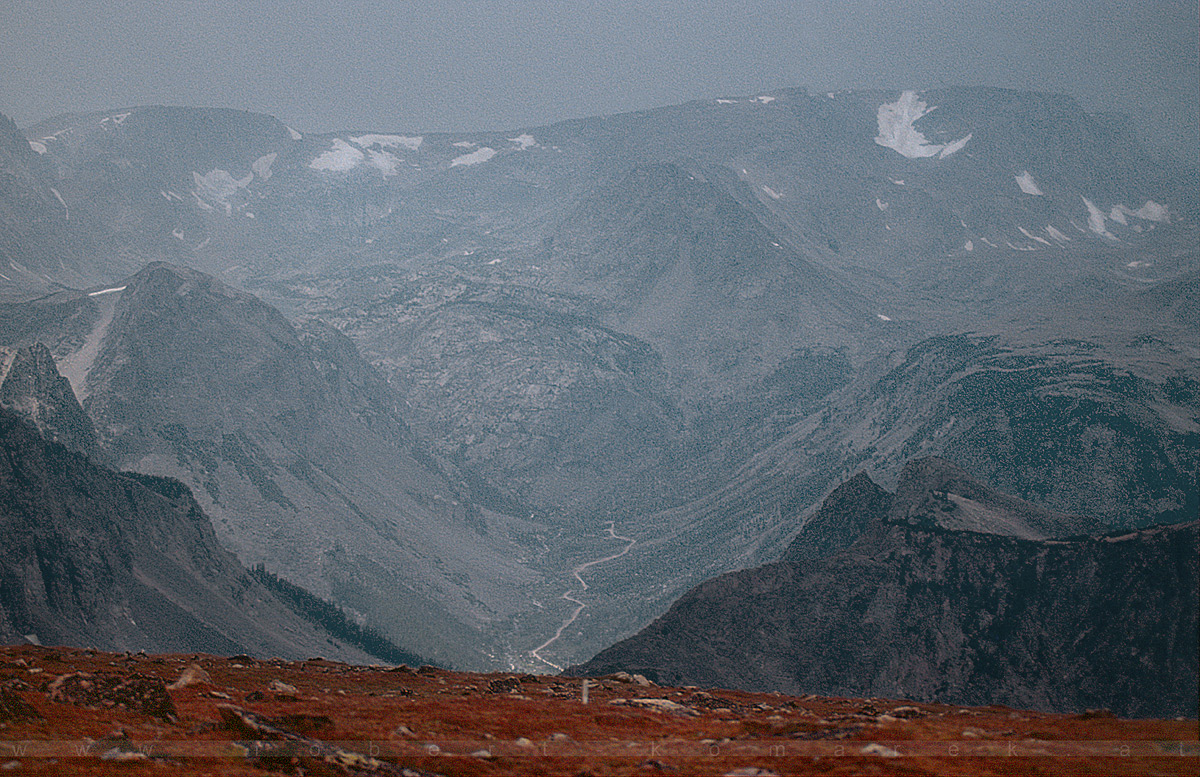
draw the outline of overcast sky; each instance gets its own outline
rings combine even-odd
[[[23,126],[56,114],[147,104],[223,106],[269,113],[301,130],[366,129],[419,132],[521,128],[563,119],[646,108],[698,98],[753,93],[794,85],[817,91],[854,87],[919,88],[950,84],[1003,86],[1074,94],[1087,109],[1129,112],[1145,137],[1195,161],[1200,142],[1200,7],[1195,0],[703,0],[274,0],[1,0],[0,16],[0,109]]]

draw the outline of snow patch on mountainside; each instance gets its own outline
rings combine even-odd
[[[253,172],[240,179],[234,178],[228,171],[221,169],[214,169],[203,176],[193,171],[195,189],[193,193],[197,200],[210,206],[218,205],[224,208],[227,213],[231,212],[232,206],[228,199],[238,191],[246,187],[252,182],[254,176]]]
[[[50,186],[50,190],[64,209],[64,216],[65,220],[69,220],[69,209],[62,196],[56,188]]]
[[[949,144],[934,144],[912,126],[915,121],[932,111],[925,102],[921,101],[915,91],[908,90],[903,92],[897,102],[881,104],[877,112],[878,134],[875,143],[894,150],[908,158],[946,157],[962,149],[971,138],[971,134]]]
[[[411,151],[417,151],[423,143],[423,136],[410,136],[375,134],[366,134],[359,136],[351,137],[350,141],[366,149],[377,145],[383,148],[406,148]]]
[[[452,160],[450,164],[451,167],[462,166],[468,166],[482,163],[487,161],[494,157],[497,152],[493,149],[489,147],[483,147],[471,153],[460,156]]]
[[[37,141],[28,141],[31,149],[40,155],[46,154],[48,149],[44,143]]]
[[[1023,170],[1021,174],[1015,177],[1017,183],[1022,192],[1029,195],[1040,196],[1044,196],[1043,192],[1040,190],[1032,176],[1027,170]]]
[[[1028,238],[1047,246],[1052,247],[1051,243],[1045,239],[1035,235],[1025,228],[1023,227],[1018,227],[1019,231]]]
[[[1070,242],[1071,239],[1052,225],[1048,225],[1046,228],[1046,232],[1055,240],[1059,242]]]
[[[257,159],[251,166],[252,172],[264,181],[269,180],[272,174],[271,167],[277,156],[276,151],[265,155]]]
[[[303,139],[303,135],[289,126],[286,128],[291,138],[295,141],[299,141]]]
[[[534,137],[526,133],[513,138],[508,138],[509,141],[518,145],[519,150],[525,150],[531,147],[538,145]]]
[[[383,176],[386,177],[396,174],[396,169],[401,161],[398,157],[386,151],[367,150],[367,154],[368,160],[371,165],[380,171]]]
[[[943,146],[938,155],[939,160],[949,156],[965,147],[968,142],[972,139],[973,135],[970,133],[964,137]]]
[[[329,150],[312,160],[309,165],[310,169],[321,171],[341,172],[350,170],[363,160],[364,156],[363,152],[341,139],[334,139]]]
[[[1164,223],[1170,223],[1170,215],[1167,207],[1148,199],[1145,204],[1136,210],[1133,210],[1124,205],[1120,205],[1114,206],[1114,210],[1120,210],[1123,214],[1133,216],[1141,219]]]
[[[1088,211],[1088,226],[1091,231],[1098,235],[1112,239],[1116,239],[1114,235],[1106,229],[1106,215],[1091,201],[1085,197],[1081,197]]]

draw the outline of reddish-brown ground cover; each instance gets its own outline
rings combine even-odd
[[[971,709],[888,700],[799,697],[709,689],[657,687],[615,677],[590,680],[588,704],[581,702],[581,680],[547,676],[461,673],[429,668],[354,667],[317,659],[295,662],[200,655],[130,655],[33,646],[0,648],[0,774],[241,775],[286,774],[604,775],[931,774],[1194,775],[1200,772],[1197,721],[1119,720],[1101,711],[1080,715],[1053,715],[993,707]],[[194,664],[194,683],[169,689]]]

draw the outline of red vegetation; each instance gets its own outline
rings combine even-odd
[[[67,648],[27,647],[0,647],[0,774],[204,774],[209,775],[319,774],[567,775],[1000,774],[1083,775],[1196,774],[1200,761],[1196,721],[1120,720],[1101,710],[1075,716],[1043,714],[996,707],[970,709],[878,699],[846,699],[660,687],[617,676],[590,680],[587,705],[581,699],[582,681],[549,676],[459,673],[430,668],[349,666],[319,659],[298,662],[200,655],[123,655]]]

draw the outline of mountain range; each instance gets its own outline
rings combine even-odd
[[[1195,171],[1161,163],[1106,117],[1088,115],[1070,97],[988,88],[951,88],[917,92],[781,90],[497,133],[299,132],[269,117],[240,111],[152,106],[54,118],[22,130],[5,121],[0,136],[0,344],[55,363],[96,431],[71,443],[101,465],[179,479],[192,491],[225,548],[331,601],[408,649],[459,667],[545,669],[577,663],[644,627],[700,581],[781,558],[829,491],[858,472],[893,490],[914,458],[943,455],[1011,498],[1042,505],[1010,542],[1035,543],[1076,531],[1099,535],[1195,519],[1200,448],[1200,210]],[[49,416],[39,424],[52,437],[87,425]],[[959,504],[960,523],[938,531],[970,530],[979,516]]]

